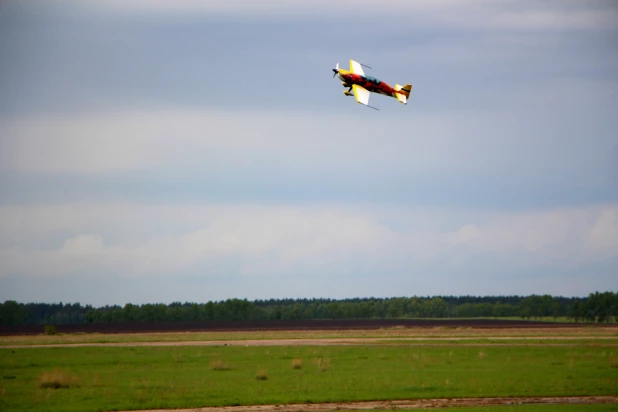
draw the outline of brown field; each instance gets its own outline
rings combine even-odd
[[[526,329],[551,328],[596,328],[604,325],[537,321],[486,319],[452,320],[418,319],[369,319],[367,320],[317,320],[263,321],[221,321],[185,322],[128,323],[55,324],[57,333],[100,333],[104,334],[133,333],[182,332],[262,331],[327,330],[373,330],[398,327],[405,328],[464,328],[487,329],[501,329],[522,328]],[[34,335],[42,333],[43,325],[19,325],[17,326],[0,326],[0,336],[21,335]]]
[[[490,339],[493,345],[500,345],[502,341],[509,344],[561,345],[571,343],[618,346],[618,325],[533,322],[498,320],[348,320],[344,321],[251,322],[223,322],[179,323],[58,325],[58,334],[45,336],[42,325],[20,326],[0,329],[0,347],[64,345],[86,345],[90,346],[109,345],[123,346],[132,345],[309,345],[384,344],[420,344],[429,340],[432,344],[467,343],[478,345]]]

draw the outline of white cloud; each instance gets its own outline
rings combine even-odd
[[[592,225],[585,240],[584,247],[585,254],[584,258],[605,258],[615,256],[618,252],[618,209],[609,209],[603,211],[598,218]]]
[[[451,241],[459,247],[472,253],[495,254],[499,256],[513,255],[521,257],[522,262],[563,267],[579,265],[618,257],[618,207],[603,207],[555,210],[507,215],[498,215],[490,218],[482,225],[468,225],[451,234]]]
[[[3,137],[0,141],[0,159],[3,169],[33,172],[62,172],[71,171],[84,172],[111,171],[139,169],[152,164],[153,158],[148,145],[160,143],[155,136],[149,141],[149,134],[144,133],[138,122],[129,120],[121,114],[111,116],[105,115],[74,114],[63,116],[44,115],[33,118],[15,118],[5,121],[0,127],[0,133]],[[150,119],[145,116],[138,119],[148,125]]]
[[[62,248],[60,249],[62,253],[66,253],[68,255],[73,255],[77,256],[81,255],[85,256],[94,254],[99,253],[103,250],[103,245],[101,237],[95,236],[82,235],[77,237],[67,239],[64,244]]]
[[[369,179],[385,180],[405,178],[408,182],[430,182],[452,176],[448,179],[515,179],[530,186],[552,184],[594,185],[604,178],[609,165],[604,157],[609,136],[603,131],[592,136],[585,134],[582,124],[574,124],[567,132],[563,121],[552,121],[555,115],[528,113],[525,122],[521,122],[522,113],[495,112],[490,116],[485,113],[468,112],[439,115],[411,115],[397,133],[384,133],[403,118],[397,113],[363,117],[344,115],[307,113],[302,111],[284,113],[239,111],[235,113],[209,110],[160,109],[109,113],[83,113],[7,118],[0,125],[0,170],[24,173],[128,173],[134,171],[150,171],[193,179],[241,180],[247,183],[256,178],[291,176],[310,178],[328,175],[342,179],[353,178],[358,185]]]
[[[337,1],[321,0],[294,1],[284,0],[270,0],[257,2],[249,0],[179,0],[170,2],[165,0],[106,0],[99,2],[100,6],[116,11],[135,13],[197,13],[259,18],[267,20],[278,20],[293,17],[304,17],[310,16],[334,19],[389,19],[392,27],[403,28],[408,25],[427,27],[454,27],[470,29],[511,30],[548,30],[617,28],[617,7],[606,2],[544,1],[531,1],[455,0],[414,1],[404,0],[385,0],[378,3],[372,0]]]
[[[222,154],[234,153],[241,160],[249,154],[277,147],[280,151],[292,154],[310,146],[308,132],[312,129],[310,117],[306,116],[265,113],[242,113],[234,115],[224,112],[208,110],[186,110],[164,109],[162,110],[54,115],[9,119],[0,128],[2,151],[0,157],[2,169],[32,172],[95,172],[141,170],[150,167],[191,165],[211,169],[216,168]],[[295,140],[290,139],[291,132],[296,136]]]
[[[297,206],[250,206],[214,205],[208,206],[96,205],[75,204],[35,208],[5,207],[0,209],[0,228],[5,246],[0,250],[0,276],[55,277],[69,275],[84,277],[111,274],[129,277],[156,276],[178,277],[198,273],[202,276],[294,277],[313,274],[354,276],[409,273],[413,277],[436,269],[454,278],[470,271],[488,272],[502,266],[511,270],[537,268],[550,272],[579,269],[602,262],[615,262],[618,257],[618,205],[608,205],[514,213],[472,213],[461,210],[450,210],[452,225],[448,230],[441,225],[441,211],[434,213],[429,209],[398,207],[382,208],[342,205],[305,207]],[[51,235],[60,239],[57,246],[42,248],[37,245],[38,238]],[[158,228],[158,232],[143,232],[138,229],[150,225]],[[10,226],[17,216],[21,217],[22,227]]]

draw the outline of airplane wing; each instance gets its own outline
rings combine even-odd
[[[370,92],[366,89],[356,84],[352,86],[353,88],[354,95],[356,99],[357,102],[368,106],[369,96],[370,98]]]
[[[350,60],[350,72],[357,74],[364,75],[364,72],[361,65],[357,62],[353,60]]]

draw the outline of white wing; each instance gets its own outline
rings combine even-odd
[[[355,74],[357,74],[364,75],[364,72],[360,63],[356,62],[357,61],[350,60],[350,71]]]
[[[357,102],[366,105],[368,105],[369,98],[370,96],[370,92],[364,88],[358,85],[353,85],[353,91]]]

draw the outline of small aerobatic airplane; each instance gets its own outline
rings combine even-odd
[[[369,97],[371,92],[397,98],[399,102],[406,104],[413,85],[407,84],[402,87],[398,84],[393,88],[386,83],[374,77],[365,74],[361,66],[371,68],[350,59],[350,70],[339,69],[339,65],[337,62],[333,77],[337,75],[342,82],[344,87],[349,89],[343,91],[346,96],[355,96],[357,102],[377,110],[377,108],[368,105]]]

